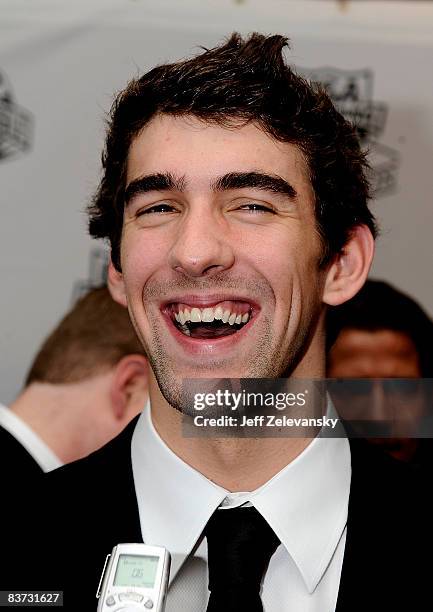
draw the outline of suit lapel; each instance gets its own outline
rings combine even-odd
[[[413,521],[417,521],[418,501],[414,494],[414,476],[407,466],[395,461],[362,440],[351,440],[352,474],[348,513],[347,534],[336,612],[362,612],[409,610],[407,601],[414,603],[414,591],[409,587],[417,581],[416,558],[413,554],[417,547],[410,536],[410,529]]]
[[[106,484],[107,490],[111,490],[115,493],[110,504],[107,504],[108,511],[107,522],[107,534],[110,534],[111,544],[126,543],[142,543],[142,539],[138,505],[135,490],[132,466],[131,451],[131,445],[132,437],[138,417],[130,423],[125,431],[116,439],[114,444],[106,447],[108,453],[103,457],[104,471],[108,478]],[[101,473],[100,468],[96,473]]]

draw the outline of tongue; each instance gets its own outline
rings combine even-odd
[[[204,339],[213,338],[231,335],[236,333],[237,329],[227,324],[223,324],[217,327],[201,323],[190,327],[190,333],[191,337],[196,338],[200,338]]]

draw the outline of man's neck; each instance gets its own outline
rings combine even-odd
[[[92,421],[92,405],[98,396],[97,390],[104,382],[104,378],[109,375],[102,375],[79,383],[61,384],[33,383],[24,389],[15,401],[10,405],[10,409],[19,417],[41,438],[60,460],[66,463],[88,455],[94,448],[92,436],[93,427],[98,424]]]
[[[301,454],[313,439],[311,435],[298,438],[282,436],[276,437],[236,438],[193,437],[185,436],[183,424],[184,416],[167,403],[161,393],[155,379],[151,376],[150,391],[152,421],[157,432],[170,449],[185,462],[200,472],[210,480],[230,491],[253,491],[264,484]],[[309,378],[323,378],[323,372],[319,369],[309,373]],[[305,373],[297,377],[307,378]]]

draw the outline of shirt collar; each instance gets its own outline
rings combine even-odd
[[[0,425],[10,433],[26,450],[33,458],[44,472],[48,472],[61,467],[63,463],[45,442],[30,427],[30,426],[10,409],[0,404]]]
[[[251,493],[251,501],[254,506],[264,517],[277,535],[297,566],[310,593],[315,590],[331,560],[346,525],[351,475],[349,442],[346,438],[325,439],[317,436],[299,456],[258,490]]]
[[[264,485],[249,495],[249,500],[269,523],[296,564],[310,593],[314,591],[329,564],[346,525],[351,473],[349,444],[346,438],[328,439],[317,437],[299,456]],[[150,403],[139,418],[132,440],[132,463],[144,543],[165,546],[172,554],[172,581],[184,561],[194,548],[213,512],[230,495],[228,491],[212,482],[173,453],[160,438],[152,425]]]
[[[224,488],[218,486],[183,461],[169,449],[156,432],[151,419],[150,403],[148,403],[137,423],[132,440],[132,466],[139,510],[143,541],[152,545],[161,545],[168,549],[172,556],[172,567],[170,580],[172,580],[182,564],[194,547],[210,517],[228,493]]]

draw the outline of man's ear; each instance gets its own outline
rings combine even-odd
[[[107,282],[109,290],[113,299],[121,305],[127,308],[127,301],[125,289],[124,285],[123,274],[116,269],[111,259],[110,260],[108,270],[108,278]]]
[[[110,390],[110,395],[113,412],[116,419],[121,420],[125,419],[130,420],[144,408],[148,398],[148,364],[147,360],[143,355],[137,354],[131,354],[125,356],[116,364]]]
[[[367,278],[371,265],[374,253],[374,239],[368,227],[364,225],[358,225],[353,229],[350,237],[340,253],[336,255],[332,263],[329,268],[326,278],[323,299],[324,303],[334,306],[344,303],[355,295],[361,289]]]

